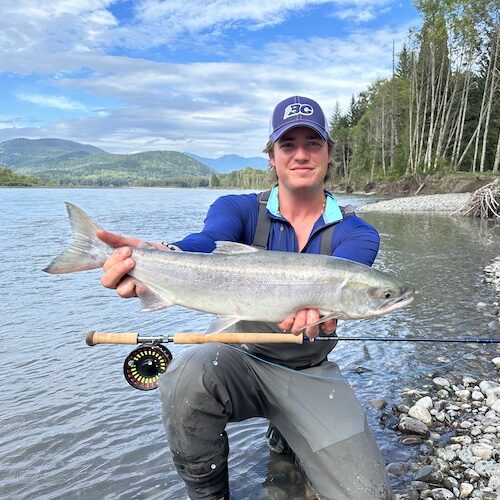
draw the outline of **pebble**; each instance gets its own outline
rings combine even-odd
[[[427,408],[421,405],[416,404],[410,408],[408,413],[409,417],[415,418],[416,419],[423,423],[427,426],[431,425],[432,421],[432,417]]]
[[[407,416],[403,416],[398,426],[399,430],[407,434],[415,434],[421,436],[428,437],[429,433],[429,428],[424,423],[419,420]]]
[[[437,377],[433,379],[434,386],[435,385],[441,388],[446,387],[450,387],[450,384],[448,380],[444,378],[440,377]]]
[[[459,498],[460,498],[464,499],[469,497],[474,489],[473,485],[469,483],[465,482],[464,482],[460,484],[459,493]]]
[[[392,475],[400,474],[404,480],[404,465],[413,472],[413,480],[406,491],[395,491],[395,500],[445,500],[457,498],[464,499],[500,500],[500,380],[497,375],[481,380],[467,374],[460,374],[453,370],[448,373],[428,373],[430,382],[419,388],[404,388],[403,400],[391,405],[392,411],[399,420],[397,428],[402,434],[397,438],[398,442],[417,446],[418,455],[407,462],[396,462],[387,466]],[[484,270],[489,284],[495,287],[496,298],[492,308],[484,303],[477,303],[478,309],[485,310],[484,315],[495,318],[495,326],[500,328],[500,255]],[[496,375],[500,369],[500,355],[490,359],[491,365],[487,365],[488,360],[484,359],[485,368]],[[463,359],[483,359],[480,354],[464,354]]]

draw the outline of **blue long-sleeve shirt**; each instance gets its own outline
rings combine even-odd
[[[203,252],[209,253],[214,250],[216,241],[229,241],[252,244],[258,220],[258,207],[257,194],[228,195],[218,198],[209,208],[202,231],[191,234],[174,244],[184,251]],[[373,227],[355,215],[343,216],[335,199],[330,193],[325,191],[327,198],[324,212],[315,223],[307,243],[301,252],[320,254],[321,230],[334,223],[335,229],[332,236],[332,244],[333,256],[344,258],[372,266],[378,251],[380,242],[379,234]],[[274,186],[267,203],[267,212],[272,221],[267,249],[281,251],[298,252],[298,244],[295,232],[290,223],[280,215],[278,201],[278,188]]]
[[[173,243],[182,250],[208,253],[214,250],[216,241],[231,241],[252,245],[257,224],[259,211],[257,194],[241,194],[220,197],[209,208],[202,232],[191,234],[179,241]],[[325,191],[327,197],[324,211],[314,225],[309,238],[302,252],[320,254],[322,230],[335,223],[335,228],[332,235],[332,252],[334,256],[356,261],[371,266],[378,252],[380,240],[378,233],[373,227],[355,215],[343,216],[336,200],[330,193]],[[252,344],[248,346],[249,351],[256,356],[281,364],[295,368],[314,366],[323,361],[336,344],[332,342],[312,342],[301,345]],[[298,252],[298,242],[293,226],[279,213],[278,189],[275,185],[271,192],[266,207],[271,223],[268,245],[268,250]],[[232,327],[232,331],[274,332],[279,331],[277,324],[259,322],[243,321]]]

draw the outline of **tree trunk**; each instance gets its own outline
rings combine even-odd
[[[496,69],[497,64],[500,30],[497,25],[496,30],[496,35],[494,43],[492,45],[492,52],[490,61],[491,73],[489,94],[487,106],[483,139],[480,166],[480,172],[484,172],[485,165],[486,149],[488,139],[489,127],[493,97],[496,89],[497,72]]]

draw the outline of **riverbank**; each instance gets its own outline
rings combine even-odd
[[[452,173],[419,174],[395,180],[383,180],[364,182],[358,180],[351,183],[340,182],[332,186],[333,191],[348,194],[355,193],[385,195],[392,197],[402,197],[422,195],[458,193],[471,193],[491,182],[500,175],[489,172],[479,174],[464,172],[454,172]]]
[[[422,499],[445,500],[475,498],[473,499],[494,500],[500,498],[500,355],[484,359],[484,376],[482,380],[472,374],[458,374],[451,369],[448,373],[428,374],[428,380],[418,388],[406,389],[401,395],[402,403],[393,406],[392,418],[384,418],[383,422],[392,422],[391,427],[399,432],[398,441],[403,444],[419,446],[419,454],[411,463],[390,463],[387,467],[389,473],[395,475],[410,473],[412,481],[408,489],[395,493],[395,500],[415,500]],[[492,304],[479,303],[476,308],[485,316],[492,319],[489,326],[492,332],[500,332],[500,255],[484,268],[484,283],[495,288]]]
[[[366,204],[356,208],[356,212],[362,213],[379,211],[386,212],[445,212],[452,213],[460,209],[469,199],[472,193],[450,193],[448,194],[437,194],[406,197],[395,198]]]

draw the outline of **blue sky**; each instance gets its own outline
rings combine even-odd
[[[190,152],[209,157],[234,153],[246,156],[258,156],[266,142],[269,116],[275,104],[290,95],[306,95],[318,101],[330,117],[337,102],[345,109],[352,95],[364,90],[377,79],[390,76],[393,41],[397,52],[406,39],[410,28],[418,26],[420,19],[410,0],[232,0],[3,0],[0,37],[0,142],[17,137],[39,138],[56,137],[92,144],[111,152],[124,153],[161,149]]]

